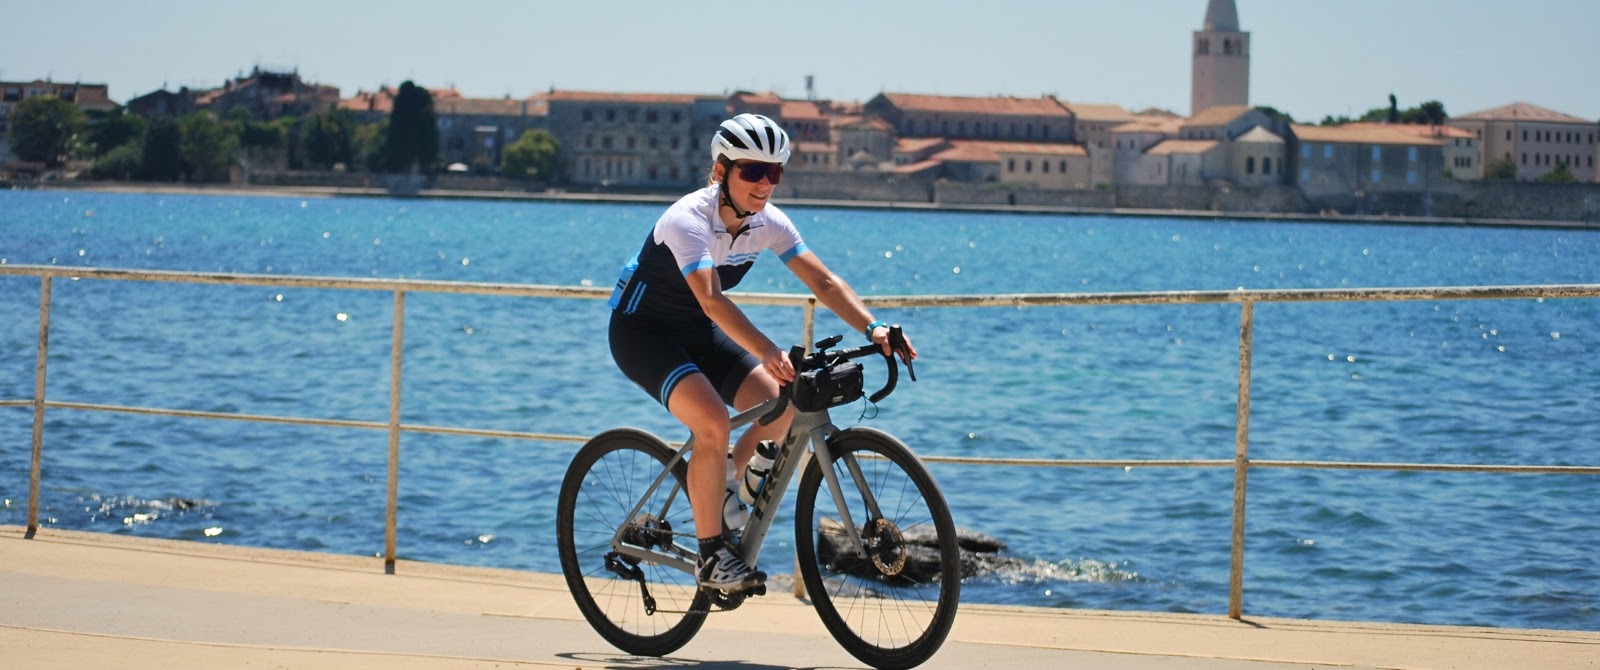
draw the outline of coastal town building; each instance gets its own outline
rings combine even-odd
[[[1234,0],[1209,0],[1202,29],[1193,33],[1192,55],[1191,102],[1190,116],[1197,116],[1213,107],[1249,105],[1250,34],[1241,30]]]
[[[703,181],[710,161],[709,138],[727,113],[728,97],[719,95],[620,93],[573,91],[552,91],[536,96],[546,112],[546,127],[561,144],[563,169],[568,183],[575,187],[596,186],[678,188]]]
[[[14,82],[0,81],[0,162],[4,162],[10,158],[9,132],[11,128],[11,115],[17,104],[29,98],[48,96],[54,96],[72,103],[84,112],[110,112],[118,106],[110,99],[108,86],[104,84],[94,84],[54,82],[47,79],[24,82]]]
[[[1468,131],[1480,142],[1481,162],[1486,163],[1498,160],[1510,160],[1516,165],[1516,179],[1526,181],[1542,179],[1559,165],[1565,165],[1578,182],[1597,182],[1596,156],[1600,151],[1600,123],[1522,102],[1512,104],[1450,118],[1447,125]]]
[[[1364,124],[1355,127],[1296,125],[1291,128],[1299,148],[1294,157],[1295,183],[1307,197],[1354,194],[1358,197],[1377,192],[1422,192],[1443,179],[1442,171],[1445,166],[1443,143],[1437,138],[1399,131],[1388,125]]]

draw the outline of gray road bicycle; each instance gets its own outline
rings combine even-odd
[[[766,482],[752,506],[737,549],[748,564],[755,565],[793,476],[803,467],[794,511],[797,568],[809,598],[830,634],[854,657],[878,669],[911,668],[929,659],[945,641],[957,612],[961,575],[956,530],[945,499],[932,476],[904,443],[883,431],[861,427],[838,429],[827,411],[862,396],[861,359],[877,354],[886,360],[887,382],[869,398],[875,404],[895,390],[898,362],[876,345],[829,351],[842,340],[837,336],[818,342],[812,355],[795,346],[789,354],[799,376],[777,398],[737,414],[731,421],[734,432],[756,420],[773,421],[792,403],[797,412]],[[694,578],[698,543],[686,489],[688,456],[694,448],[692,439],[677,451],[648,431],[621,427],[596,436],[578,450],[562,482],[558,506],[558,549],[565,579],[583,615],[604,639],[629,654],[660,657],[681,648],[699,631],[709,613],[736,610],[748,597],[765,595],[765,584],[742,593],[699,589]],[[902,333],[894,326],[890,342],[898,352],[907,348]]]

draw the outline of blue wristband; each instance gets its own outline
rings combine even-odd
[[[872,338],[872,331],[879,327],[888,327],[888,322],[881,320],[877,320],[869,324],[864,330],[864,334],[870,342]]]

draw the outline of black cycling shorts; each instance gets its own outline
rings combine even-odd
[[[709,319],[684,323],[665,322],[653,319],[631,317],[613,310],[609,328],[609,343],[614,360],[627,377],[666,407],[674,386],[695,372],[706,376],[726,404],[733,406],[739,389],[752,370],[760,366],[760,360],[737,344]]]

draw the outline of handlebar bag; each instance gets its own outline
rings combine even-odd
[[[861,398],[863,394],[863,374],[861,365],[851,360],[831,366],[808,371],[799,375],[794,386],[792,401],[799,411],[813,412],[849,403]]]

